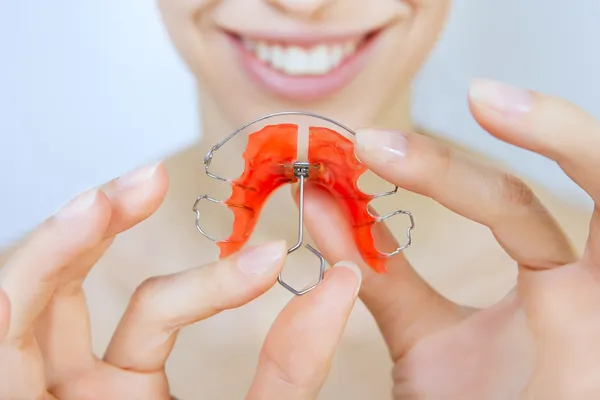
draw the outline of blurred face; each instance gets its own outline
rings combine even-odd
[[[435,43],[444,21],[450,0],[158,0],[165,22],[175,45],[200,83],[203,97],[209,96],[229,121],[237,125],[271,112],[290,110],[309,111],[334,118],[353,127],[376,122],[378,117],[406,93],[411,81]]]

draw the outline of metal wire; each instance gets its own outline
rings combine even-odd
[[[279,116],[294,115],[312,117],[326,121],[342,129],[353,136],[357,135],[352,129],[332,119],[309,112],[295,111],[284,111],[264,115],[246,124],[230,134],[212,147],[205,156],[203,162],[206,175],[211,178],[231,184],[236,184],[232,180],[218,176],[210,171],[210,165],[215,153],[228,142],[245,129],[261,121]],[[299,181],[299,199],[298,232],[297,244],[288,249],[288,254],[295,252],[303,245],[304,198],[304,191],[305,181],[309,174],[310,165],[305,162],[293,162],[294,173]],[[317,282],[302,290],[297,290],[283,280],[280,273],[278,277],[278,283],[294,294],[299,296],[309,292],[322,282],[325,269],[325,257],[309,244],[305,244],[306,248],[319,258],[320,264],[319,277]],[[367,209],[368,213],[378,222],[384,221],[394,216],[402,214],[407,215],[410,220],[410,225],[407,229],[407,242],[399,246],[393,251],[381,256],[392,257],[410,246],[412,241],[411,232],[415,225],[413,216],[409,211],[399,210],[383,216],[375,216]],[[224,205],[222,201],[212,198],[206,194],[197,198],[192,209],[196,215],[195,222],[197,230],[205,237],[214,242],[219,241],[206,233],[200,225],[201,216],[197,206],[203,200]],[[399,186],[395,186],[393,190],[373,195],[371,201],[378,198],[396,194]]]
[[[299,180],[299,203],[298,226],[298,236],[297,243],[288,250],[288,255],[298,250],[303,245],[304,207],[304,193],[305,179],[308,175],[308,163],[298,162],[294,164],[294,172]],[[321,253],[320,253],[309,244],[305,246],[308,249],[319,258],[320,262],[319,276],[317,282],[302,290],[297,290],[284,281],[280,273],[278,277],[278,282],[289,291],[296,295],[303,295],[318,286],[323,279],[325,268],[325,259]]]

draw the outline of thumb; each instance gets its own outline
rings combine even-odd
[[[324,190],[314,185],[306,185],[304,193],[304,224],[319,250],[331,265],[346,260],[358,264],[363,276],[363,282],[359,295],[375,319],[390,350],[391,355],[394,360],[398,358],[419,339],[438,329],[448,322],[449,317],[458,316],[458,306],[441,296],[426,283],[413,269],[402,253],[390,258],[386,267],[388,273],[382,274],[374,272],[363,260],[354,242],[351,227],[343,211],[337,203],[336,199]],[[381,240],[386,247],[396,240],[384,223],[378,223],[374,228],[374,235],[377,240]],[[294,199],[298,200],[297,189],[293,187]]]

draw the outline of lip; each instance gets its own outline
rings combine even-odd
[[[238,37],[242,37],[256,41],[263,41],[276,44],[288,45],[307,46],[340,42],[351,40],[357,40],[370,34],[383,29],[383,27],[361,30],[329,31],[325,32],[312,29],[298,29],[283,31],[282,30],[268,31],[250,30],[242,32],[238,32],[227,28],[222,28],[227,34]]]
[[[342,89],[358,76],[364,68],[378,41],[387,27],[383,26],[370,31],[343,33],[324,34],[310,31],[287,33],[279,33],[257,32],[242,34],[226,31],[224,33],[232,47],[236,60],[254,84],[275,94],[290,100],[303,101],[312,101],[327,97]],[[264,41],[275,44],[309,47],[319,44],[339,43],[344,41],[362,39],[361,43],[355,52],[329,73],[317,76],[292,76],[276,70],[258,59],[253,52],[247,49],[242,42],[242,37],[256,41]]]

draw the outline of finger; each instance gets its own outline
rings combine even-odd
[[[164,168],[160,163],[149,166],[142,167],[111,181],[102,187],[102,191],[110,201],[111,211],[110,222],[104,234],[104,239],[90,251],[83,254],[71,264],[69,268],[70,272],[68,281],[83,282],[90,269],[101,257],[111,244],[115,236],[142,222],[155,213],[165,197],[168,185],[168,178]]]
[[[47,305],[56,287],[64,277],[66,267],[81,255],[91,250],[102,240],[110,219],[110,202],[104,194],[95,189],[77,197],[57,214],[46,221],[20,246],[0,272],[0,288],[6,292],[11,304],[11,317],[7,340],[20,340],[32,327],[33,323]]]
[[[557,162],[565,172],[589,194],[598,205],[600,198],[600,122],[581,109],[562,99],[485,80],[477,80],[471,85],[470,96],[470,104],[473,115],[481,126],[497,138],[522,148],[536,152]],[[600,213],[597,206],[592,221],[590,239],[588,243],[587,254],[596,264],[600,266]]]
[[[105,361],[121,368],[142,372],[153,372],[162,370],[176,339],[176,335],[181,328],[214,315],[226,309],[236,308],[256,298],[274,284],[283,266],[287,251],[285,242],[280,241],[246,249],[231,258],[202,267],[167,276],[152,278],[139,286],[119,324],[105,355]]]
[[[484,80],[475,80],[470,89],[470,105],[474,116],[482,127],[498,138],[512,144],[538,153],[554,160],[597,201],[600,200],[600,177],[596,171],[600,171],[600,158],[598,154],[600,147],[600,123],[583,110],[562,99],[505,85],[500,83]]]
[[[163,165],[159,163],[153,165],[141,167],[109,182],[103,189],[111,201],[112,211],[111,223],[105,236],[111,237],[129,229],[143,221],[155,213],[164,200],[168,187],[168,175]]]
[[[12,256],[0,272],[0,288],[7,294],[11,307],[9,326],[5,341],[0,348],[0,371],[6,381],[0,391],[4,394],[8,393],[10,398],[40,398],[46,392],[44,368],[37,344],[34,339],[34,323],[46,306],[57,286],[65,274],[65,267],[82,253],[94,247],[101,239],[110,219],[110,205],[106,196],[96,190],[91,190],[77,197],[58,213],[41,224]],[[2,369],[3,365],[10,365],[8,371]]]
[[[94,361],[91,342],[89,316],[82,284],[90,270],[102,256],[113,241],[115,235],[131,227],[144,220],[154,213],[164,198],[167,187],[167,176],[163,166],[159,164],[140,168],[108,183],[102,188],[110,203],[110,221],[101,241],[92,249],[83,253],[69,264],[67,277],[57,287],[44,312],[36,324],[36,335],[45,362],[48,384],[54,387],[63,377],[70,378],[72,371],[80,371],[87,366],[93,366]]]
[[[421,135],[387,131],[364,130],[356,132],[357,145],[356,154],[365,165],[382,178],[400,187],[431,198],[447,208],[463,216],[488,227],[508,254],[522,266],[533,268],[548,268],[562,265],[575,260],[575,254],[562,230],[529,187],[516,177],[478,162],[431,138]]]
[[[389,259],[386,266],[387,274],[377,274],[365,264],[355,245],[346,216],[333,197],[323,190],[308,184],[305,190],[305,202],[304,223],[319,250],[330,263],[334,264],[344,260],[352,261],[360,267],[363,278],[360,293],[361,298],[374,317],[389,348],[391,356],[394,360],[400,358],[411,345],[426,335],[460,319],[463,311],[460,307],[441,296],[420,277],[401,253]],[[393,236],[384,224],[375,224],[374,234],[377,238],[378,246],[396,248],[397,244]]]
[[[92,352],[92,340],[90,332],[90,322],[85,295],[82,288],[83,278],[78,277],[88,271],[93,263],[108,247],[112,241],[105,239],[93,249],[77,259],[69,267],[76,270],[76,273],[68,272],[73,277],[57,285],[44,311],[39,317],[35,325],[35,334],[44,363],[47,385],[52,388],[63,379],[69,379],[73,373],[84,371],[95,366],[95,358]]]
[[[261,352],[257,371],[248,395],[246,399],[265,399],[312,400],[316,398],[329,373],[333,357],[349,317],[360,287],[361,275],[357,266],[350,263],[344,263],[333,268],[327,272],[321,284],[306,295],[293,298],[276,319],[268,334]]]

